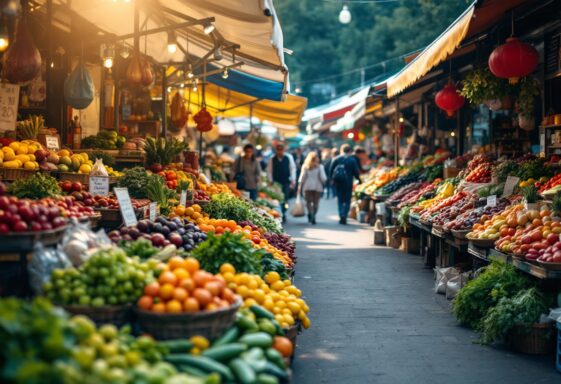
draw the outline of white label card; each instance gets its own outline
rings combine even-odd
[[[92,195],[96,195],[107,196],[109,193],[109,177],[99,176],[91,176],[89,179],[89,191]]]
[[[158,209],[157,202],[151,202],[149,208],[149,217],[150,221],[155,221],[157,216],[157,211]]]
[[[517,186],[520,180],[518,177],[512,176],[508,176],[506,180],[503,192],[502,197],[506,197],[512,195],[515,187]]]
[[[496,195],[492,195],[487,197],[487,206],[494,207],[495,207],[497,202],[497,198]]]
[[[186,206],[187,198],[187,192],[186,190],[182,190],[180,196],[180,205],[184,206],[184,207]]]
[[[57,136],[47,135],[45,138],[46,146],[48,150],[58,151],[60,148],[59,144],[59,140]]]
[[[17,85],[4,83],[0,83],[0,131],[15,130],[16,126],[19,98],[20,85]]]
[[[136,225],[138,221],[137,220],[135,212],[133,208],[130,196],[127,188],[114,188],[114,192],[119,202],[121,214],[122,214],[125,226],[129,226]]]

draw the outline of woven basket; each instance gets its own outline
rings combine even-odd
[[[142,332],[148,333],[158,340],[163,340],[187,338],[198,335],[203,336],[210,340],[215,339],[234,324],[236,312],[241,305],[241,300],[237,300],[231,307],[212,311],[204,311],[192,313],[166,314],[155,313],[137,308],[135,310],[138,324]]]
[[[541,324],[535,323],[530,328],[520,325],[515,326],[511,331],[508,338],[512,349],[517,352],[529,354],[548,354],[554,349],[554,337],[555,335],[553,323]]]
[[[21,179],[25,179],[30,177],[37,173],[39,171],[34,170],[18,169],[1,168],[2,179],[8,181],[13,181]]]
[[[118,326],[124,325],[130,321],[130,306],[109,305],[101,307],[96,307],[76,305],[69,306],[62,306],[66,311],[73,315],[83,315],[88,317],[98,325],[111,324]]]
[[[58,179],[61,180],[73,182],[79,182],[85,185],[89,185],[89,174],[78,173],[72,172],[58,172]]]

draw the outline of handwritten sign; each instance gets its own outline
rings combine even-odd
[[[518,185],[520,179],[518,177],[512,176],[508,176],[506,180],[503,192],[502,197],[506,197],[512,195],[515,187]]]
[[[57,151],[60,149],[59,138],[56,136],[51,135],[47,135],[46,134],[45,139],[46,146],[48,150]]]
[[[89,179],[89,192],[93,195],[99,195],[104,196],[108,195],[109,191],[109,177],[99,176],[91,176]]]
[[[138,221],[137,220],[135,212],[133,208],[130,196],[127,188],[114,188],[114,192],[118,200],[120,206],[120,210],[124,220],[125,226],[129,226],[136,225]]]
[[[487,197],[487,206],[492,207],[496,207],[497,201],[497,199],[496,195],[492,195]]]
[[[17,118],[20,85],[0,83],[0,131],[11,130],[15,130]]]
[[[149,220],[151,221],[155,221],[157,216],[157,211],[158,209],[157,202],[151,202],[149,206]]]
[[[180,196],[180,205],[185,206],[186,206],[187,196],[187,192],[186,190],[182,190]]]

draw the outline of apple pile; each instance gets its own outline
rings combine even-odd
[[[507,199],[498,199],[496,207],[485,206],[465,211],[459,215],[453,220],[447,222],[443,225],[445,230],[454,230],[458,231],[471,229],[475,224],[481,221],[484,222],[494,215],[498,214],[506,208],[506,207],[512,203]]]
[[[19,199],[15,197],[0,196],[0,235],[6,235],[12,232],[36,232],[50,230],[62,227],[66,224],[66,220],[62,215],[62,209],[56,204],[49,204],[48,201],[53,199],[44,199],[39,201],[35,201],[24,199]]]
[[[476,201],[474,194],[466,193],[462,198],[455,203],[444,207],[431,219],[433,225],[442,226],[448,222],[456,218],[457,216],[474,208]]]
[[[476,183],[490,183],[492,176],[492,164],[488,163],[483,163],[479,165],[466,176],[465,180],[469,182]]]
[[[197,201],[210,201],[210,199],[209,195],[205,192],[201,190],[195,190],[194,193],[194,200]]]

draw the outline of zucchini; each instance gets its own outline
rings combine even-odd
[[[258,347],[254,347],[249,350],[241,355],[241,358],[247,363],[248,363],[255,372],[260,372],[265,369],[265,365],[267,361],[265,357],[264,351]]]
[[[237,358],[230,362],[229,366],[236,377],[242,384],[253,384],[256,380],[256,375],[252,368],[251,368],[249,364],[241,359]]]
[[[286,365],[283,356],[276,349],[272,348],[268,348],[265,352],[267,359],[276,365],[281,369],[286,369]]]
[[[220,362],[228,361],[238,356],[243,352],[247,350],[247,345],[240,343],[231,343],[226,345],[214,346],[202,352],[202,356],[204,356]]]
[[[169,355],[165,357],[166,361],[175,365],[189,365],[207,372],[210,373],[216,372],[220,374],[225,380],[233,380],[234,377],[230,369],[226,366],[212,359],[203,356],[179,355]]]
[[[273,342],[273,337],[267,333],[261,332],[255,332],[257,333],[247,334],[243,336],[238,341],[245,344],[249,347],[255,347],[268,348],[272,346]]]
[[[237,340],[240,334],[240,329],[234,326],[230,328],[225,332],[213,343],[213,347],[231,343]]]
[[[267,374],[262,373],[257,376],[257,380],[256,383],[259,384],[277,384],[279,383],[279,379],[275,376]]]
[[[250,309],[255,315],[258,319],[261,318],[266,318],[270,320],[274,320],[274,315],[270,312],[264,308],[259,305],[252,305],[251,304]]]
[[[282,380],[286,380],[288,377],[288,375],[286,371],[281,369],[271,362],[267,360],[263,373],[273,375]]]
[[[177,366],[176,364],[176,369],[180,372],[184,373],[200,378],[205,378],[209,375],[208,374],[207,372],[195,367],[189,365],[183,364],[178,364]]]
[[[171,354],[178,353],[189,353],[194,346],[192,342],[185,340],[178,339],[178,340],[159,341],[157,344],[167,349]]]

